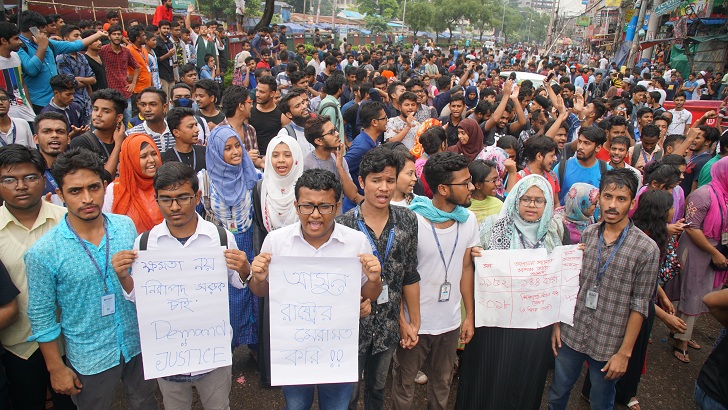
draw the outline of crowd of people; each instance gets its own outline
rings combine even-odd
[[[337,47],[317,36],[312,53],[302,44],[288,51],[285,25],[249,33],[239,54],[228,59],[225,32],[215,22],[191,23],[192,5],[185,16],[173,16],[170,0],[162,0],[151,26],[120,25],[115,10],[107,14],[108,23],[65,24],[60,18],[24,10],[18,25],[0,21],[0,198],[0,338],[3,350],[0,378],[0,408],[43,409],[50,391],[54,409],[110,408],[121,381],[131,409],[157,409],[157,389],[166,409],[190,409],[194,386],[205,409],[237,408],[230,400],[232,366],[144,380],[132,264],[144,250],[225,247],[232,350],[245,345],[258,365],[263,386],[270,386],[269,264],[277,257],[355,257],[362,261],[357,383],[282,386],[287,409],[311,409],[316,389],[321,409],[413,408],[415,384],[427,384],[428,409],[445,409],[457,372],[457,409],[539,409],[549,368],[555,368],[548,392],[549,409],[565,409],[585,361],[589,375],[581,391],[595,409],[610,409],[617,403],[639,410],[637,392],[655,317],[671,329],[674,359],[689,364],[696,318],[710,311],[724,328],[694,387],[700,409],[728,409],[728,262],[728,135],[725,111],[728,77],[704,70],[686,79],[663,63],[619,71],[606,57],[567,52],[538,57],[532,49],[439,49],[428,43],[406,50],[399,46]],[[486,250],[526,250],[578,244],[584,253],[573,324],[555,323],[537,329],[475,327],[474,260]],[[683,105],[696,97],[725,98],[720,109],[695,118]],[[224,87],[221,78],[229,61],[233,66],[232,84]],[[525,72],[544,74],[541,83],[517,78]],[[384,402],[391,372],[391,402]]]

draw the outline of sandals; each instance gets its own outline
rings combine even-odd
[[[701,348],[701,346],[694,340],[692,339],[688,341],[688,347],[689,347],[695,350],[700,350]]]
[[[632,397],[628,403],[627,402],[627,407],[631,410],[640,410],[641,408],[639,402],[636,397]]]
[[[688,351],[680,349],[679,347],[675,346],[673,346],[673,354],[675,358],[681,362],[686,364],[690,363],[690,360],[688,355]],[[679,355],[682,355],[682,358],[679,357]]]

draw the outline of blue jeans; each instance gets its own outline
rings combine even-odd
[[[706,394],[698,384],[696,381],[695,387],[694,396],[696,404],[699,410],[728,410],[726,407]]]
[[[371,354],[372,346],[370,345],[366,352],[358,355],[358,361],[359,381],[364,375],[364,390],[363,394],[365,410],[376,410],[384,408],[385,390],[387,378],[392,358],[396,348],[395,346],[382,352],[375,354]],[[357,410],[358,406],[360,389],[358,382],[354,384],[351,399],[349,406],[349,410]]]
[[[597,361],[585,354],[574,350],[562,342],[562,346],[558,351],[558,355],[555,359],[555,366],[553,382],[549,389],[548,398],[548,410],[564,410],[567,406],[572,388],[580,376],[583,363],[587,361],[589,368],[589,374],[592,385],[590,396],[591,410],[613,409],[615,400],[617,379],[613,380],[605,380],[605,374],[601,370],[607,363],[603,361]]]
[[[350,401],[354,384],[352,383],[334,383],[332,384],[304,385],[283,386],[282,388],[286,401],[286,405],[285,410],[309,410],[313,402],[315,388],[318,387],[318,407],[322,410],[346,410]]]

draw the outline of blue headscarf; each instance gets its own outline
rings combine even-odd
[[[241,165],[230,165],[224,161],[224,149],[228,138],[235,137],[240,143],[241,147],[245,147],[240,137],[230,125],[221,125],[214,128],[208,138],[206,150],[206,165],[210,179],[216,190],[227,206],[235,206],[242,201],[247,191],[252,190],[259,179],[253,163],[243,148]]]
[[[465,91],[465,101],[467,109],[472,109],[476,107],[478,103],[478,91],[476,87],[474,86],[468,86]],[[470,99],[469,96],[470,93],[475,93],[476,95],[475,99]]]

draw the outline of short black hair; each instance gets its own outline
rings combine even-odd
[[[378,101],[368,101],[360,105],[359,116],[360,116],[362,128],[368,128],[371,126],[371,122],[379,117],[381,111],[385,110],[385,105]]]
[[[610,143],[610,146],[619,145],[623,145],[627,148],[631,147],[631,142],[629,138],[625,136],[617,136],[613,137]]]
[[[298,87],[293,87],[279,100],[278,107],[279,109],[284,115],[290,112],[290,100],[301,96],[306,95],[306,91],[302,88]]]
[[[384,171],[386,167],[395,167],[395,179],[402,168],[403,164],[395,155],[395,151],[384,146],[380,146],[370,150],[364,154],[361,160],[359,170],[359,175],[364,181],[370,173],[380,173]]]
[[[427,183],[433,193],[437,193],[439,185],[451,183],[454,178],[452,174],[468,167],[468,161],[466,157],[457,153],[447,151],[437,153],[431,156],[425,164],[423,172]]]
[[[179,72],[180,76],[184,76],[188,73],[192,71],[196,72],[197,74],[197,70],[195,65],[191,63],[187,63],[179,67]]]
[[[20,144],[10,144],[0,148],[0,168],[5,167],[10,167],[21,164],[29,163],[34,166],[39,173],[43,175],[47,166],[45,159],[38,150],[29,148]]]
[[[433,126],[424,131],[420,136],[419,141],[422,146],[425,153],[430,156],[438,152],[444,141],[446,141],[447,136],[445,130],[441,127],[437,126]]]
[[[338,202],[342,192],[342,186],[340,182],[334,174],[327,170],[316,168],[313,169],[305,170],[296,182],[294,190],[296,201],[299,201],[300,189],[305,188],[316,191],[323,191],[334,190],[334,196]]]
[[[271,91],[276,91],[277,89],[277,83],[274,77],[273,77],[269,75],[265,75],[267,76],[263,76],[258,79],[258,85],[263,84],[264,84],[268,85]]]
[[[128,32],[127,30],[129,40],[133,43],[134,42],[141,36],[145,34],[145,32],[144,28],[140,25],[136,25],[129,28]]]
[[[4,39],[8,41],[13,37],[19,34],[19,30],[15,24],[8,22],[4,21],[0,23],[0,38]]]
[[[416,103],[417,103],[418,99],[417,95],[413,92],[409,91],[405,91],[399,98],[399,104],[403,104],[404,101],[412,101]]]
[[[517,152],[520,147],[520,143],[517,138],[510,135],[505,135],[500,138],[496,144],[496,147],[500,148],[504,150],[511,149]]]
[[[472,181],[472,184],[483,183],[488,176],[493,170],[497,170],[497,164],[493,161],[480,159],[476,159],[468,166]]]
[[[166,104],[169,100],[168,100],[166,92],[161,89],[153,87],[145,87],[139,94],[140,99],[142,95],[148,93],[152,93],[157,95],[162,103],[162,104]]]
[[[217,82],[211,79],[201,79],[195,83],[195,89],[199,88],[204,90],[209,96],[213,96],[215,100],[214,99],[214,104],[217,105],[220,99],[220,88]]]
[[[70,90],[75,91],[76,83],[73,77],[69,75],[62,74],[58,74],[51,77],[49,81],[49,84],[52,90],[60,92]]]
[[[614,126],[623,126],[627,127],[628,125],[627,121],[624,117],[619,115],[616,115],[611,117],[607,120],[601,121],[607,123],[607,130],[611,130]]]
[[[59,155],[53,164],[50,170],[51,175],[62,191],[65,176],[69,174],[83,169],[91,171],[99,176],[100,181],[105,181],[105,173],[103,160],[99,155],[85,148],[78,147],[67,151]]]
[[[291,84],[296,84],[300,81],[306,77],[306,75],[304,71],[295,71],[297,72],[290,73],[289,76],[289,80]]]
[[[597,145],[603,145],[606,141],[606,134],[604,130],[602,130],[599,126],[594,125],[589,127],[581,127],[578,132],[578,136],[584,136],[588,140],[595,143]]]
[[[193,192],[197,193],[199,189],[199,181],[196,173],[194,169],[188,165],[181,162],[173,161],[164,162],[157,170],[153,180],[153,184],[155,191],[155,195],[159,190],[168,189],[174,189],[186,183],[190,183]],[[188,108],[175,108],[179,109],[192,110]]]
[[[70,33],[76,30],[81,31],[79,27],[74,25],[67,24],[63,26],[62,26],[59,35],[63,38],[67,37]]]
[[[716,128],[711,126],[703,125],[701,125],[697,128],[704,132],[704,138],[708,141],[712,143],[718,141],[720,138],[720,134]]]
[[[636,115],[637,118],[640,119],[645,115],[649,113],[649,114],[653,114],[653,112],[651,108],[647,107],[642,107],[637,110]]]
[[[680,143],[686,139],[685,135],[681,134],[668,134],[665,138],[664,142],[663,143],[664,148],[666,148],[670,146],[674,146]]]
[[[647,137],[659,137],[660,133],[660,130],[658,126],[651,124],[649,124],[644,126],[641,132],[641,136],[642,138]]]
[[[334,95],[341,90],[346,82],[346,78],[342,75],[335,73],[327,78],[324,84],[324,89],[327,95]]]
[[[231,85],[224,90],[222,97],[222,110],[225,116],[229,118],[235,115],[238,105],[246,102],[250,96],[250,92],[247,88],[237,85]]]
[[[601,178],[599,189],[602,194],[606,188],[621,188],[626,187],[630,192],[630,198],[634,200],[638,186],[638,178],[632,170],[627,168],[614,168],[604,173]]]
[[[323,137],[323,125],[331,121],[328,116],[320,115],[316,115],[318,116],[313,116],[309,119],[307,121],[304,127],[304,134],[306,139],[309,143],[315,147],[317,146],[315,140]]]
[[[653,124],[657,122],[659,120],[667,122],[668,126],[672,123],[672,121],[668,116],[662,115],[658,115],[653,118]]]
[[[106,88],[98,90],[92,93],[91,98],[92,105],[98,100],[107,100],[112,102],[116,113],[116,115],[123,114],[127,106],[127,100],[121,93],[121,92],[115,89]]]
[[[550,152],[556,152],[558,148],[556,142],[552,139],[548,137],[544,136],[535,136],[530,138],[525,142],[524,147],[524,153],[529,162],[535,161],[537,156],[539,153],[544,157]]]
[[[166,119],[167,124],[170,131],[178,129],[183,119],[190,116],[194,117],[195,114],[193,108],[181,107],[176,107],[169,110]]]
[[[666,164],[675,166],[676,167],[687,165],[687,160],[683,156],[675,154],[671,154],[663,157],[661,161]]]
[[[65,115],[55,111],[46,111],[36,116],[33,121],[36,134],[40,128],[39,125],[42,121],[48,120],[61,121],[66,125],[66,130],[68,133],[68,120]]]
[[[21,32],[28,32],[30,29],[30,27],[36,27],[40,29],[47,26],[47,21],[45,17],[41,14],[35,11],[30,10],[26,10],[21,13],[20,17],[19,26]]]
[[[112,25],[108,28],[107,33],[110,34],[117,31],[123,33],[123,29],[121,25],[117,24],[113,24],[115,25]]]

